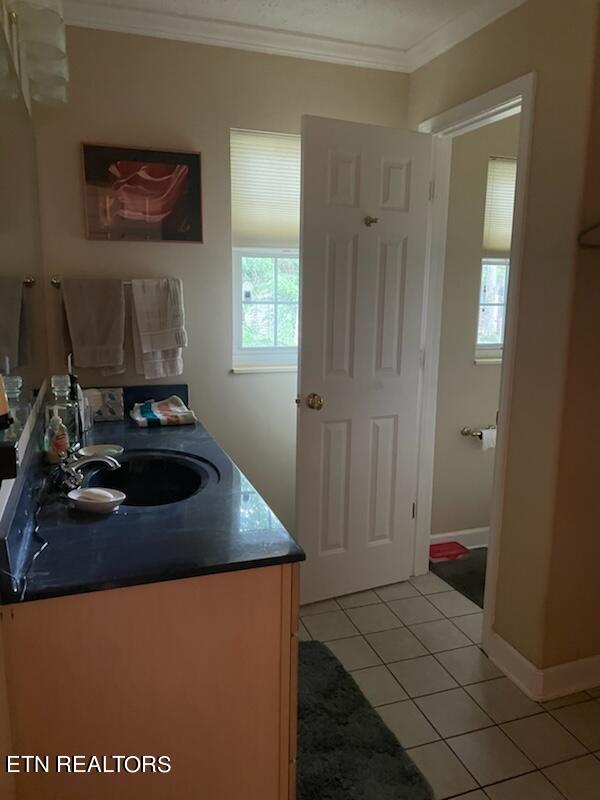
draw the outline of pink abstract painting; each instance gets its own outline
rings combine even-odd
[[[200,155],[196,153],[184,153],[84,144],[82,148],[85,189],[86,223],[88,238],[106,240],[173,241],[202,242],[202,220],[200,178]]]

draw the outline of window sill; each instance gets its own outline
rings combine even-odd
[[[502,358],[496,357],[475,357],[474,364],[478,366],[484,365],[485,366],[497,366],[502,364]]]
[[[253,366],[249,365],[243,366],[233,366],[230,372],[233,374],[249,374],[256,373],[254,374],[267,373],[288,373],[297,372],[297,365],[257,365]]]

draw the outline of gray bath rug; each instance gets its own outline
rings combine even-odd
[[[327,647],[319,642],[300,642],[299,666],[298,749],[298,800],[432,800],[433,794],[425,779],[366,699],[354,681]]]

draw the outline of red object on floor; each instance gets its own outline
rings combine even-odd
[[[434,562],[447,561],[452,561],[467,557],[470,553],[469,549],[458,542],[444,542],[446,543],[435,544],[430,546],[430,560]]]

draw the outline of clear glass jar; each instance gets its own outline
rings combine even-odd
[[[79,421],[79,413],[78,404],[70,399],[71,384],[69,375],[53,375],[51,379],[51,383],[53,398],[47,401],[45,407],[45,427],[47,429],[53,416],[58,415],[67,429],[71,446],[81,442],[81,435]]]
[[[31,409],[31,404],[23,400],[21,396],[22,392],[23,380],[21,376],[12,375],[4,377],[4,382],[9,408],[9,414],[13,421],[12,425],[5,431],[4,438],[5,441],[11,440],[16,441],[20,436],[28,420]]]

